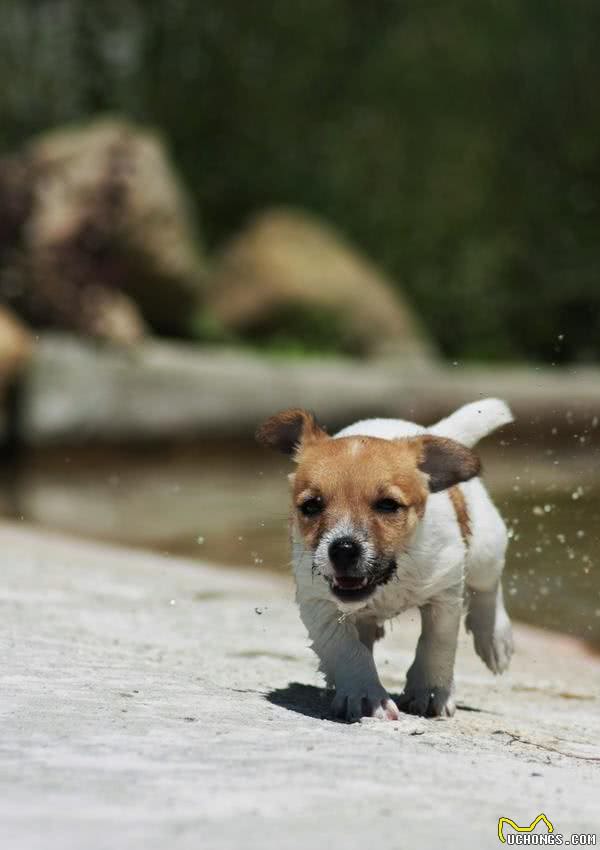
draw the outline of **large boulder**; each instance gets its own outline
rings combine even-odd
[[[24,366],[28,360],[32,349],[32,339],[30,333],[9,309],[0,304],[0,392]]]
[[[143,332],[146,322],[162,332],[184,333],[199,297],[205,270],[199,254],[188,201],[159,136],[118,119],[103,119],[84,126],[51,131],[33,140],[21,154],[0,161],[0,221],[5,213],[6,227],[0,229],[0,295],[13,301],[19,310],[36,325],[66,327],[110,338],[135,341]]]
[[[301,342],[303,333],[309,334],[316,328],[325,346],[330,335],[336,348],[355,354],[393,354],[412,359],[425,359],[432,353],[432,346],[409,308],[382,271],[354,249],[331,227],[310,215],[290,209],[274,209],[258,215],[223,250],[215,262],[207,286],[206,307],[227,331],[260,339],[275,333],[285,333]]]
[[[17,386],[18,375],[29,360],[33,347],[33,340],[28,330],[11,311],[4,305],[0,304],[0,451],[4,449],[6,443],[11,441],[15,395],[10,391]],[[7,507],[2,505],[2,499],[0,493],[0,512]]]

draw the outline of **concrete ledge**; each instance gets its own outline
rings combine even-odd
[[[130,351],[101,346],[72,337],[48,334],[39,339],[23,388],[19,414],[21,435],[26,444],[96,440],[112,441],[222,435],[249,436],[259,421],[274,410],[297,404],[314,409],[331,428],[368,415],[403,416],[425,422],[434,420],[464,402],[483,396],[498,395],[510,401],[522,428],[537,427],[540,422],[587,428],[600,409],[600,370],[555,370],[428,367],[417,369],[392,361],[353,362],[348,360],[290,361],[271,359],[245,351],[232,351],[150,340]]]
[[[501,815],[527,825],[543,811],[560,834],[597,831],[600,790],[600,663],[574,640],[517,627],[517,653],[511,673],[497,680],[484,669],[464,636],[457,665],[458,699],[463,708],[452,721],[429,721],[408,716],[396,723],[367,722],[348,727],[322,719],[327,707],[287,580],[76,541],[4,523],[0,528],[0,617],[3,651],[1,678],[0,817],[4,846],[13,850],[58,850],[244,848],[396,847],[496,848],[497,821]],[[397,694],[414,650],[417,623],[410,613],[398,621],[378,652],[385,684]]]

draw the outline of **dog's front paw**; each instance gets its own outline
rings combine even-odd
[[[456,709],[452,687],[430,686],[425,685],[411,686],[407,685],[399,700],[400,708],[407,713],[429,717],[452,717]]]
[[[384,720],[398,720],[400,716],[399,709],[382,687],[346,688],[337,686],[331,709],[332,718],[349,723],[359,722],[362,717],[373,717]]]

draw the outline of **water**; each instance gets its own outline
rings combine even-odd
[[[0,483],[0,514],[79,535],[147,547],[169,554],[188,556],[246,568],[283,571],[289,569],[287,534],[287,460],[267,453],[250,443],[212,442],[199,445],[167,445],[142,448],[47,450],[25,454],[17,464],[4,466]],[[505,576],[507,606],[516,619],[571,634],[600,647],[600,493],[596,472],[598,465],[596,450],[577,444],[556,447],[496,444],[483,449],[486,481],[510,528],[511,540]]]
[[[562,631],[584,639],[600,647],[600,494],[588,491],[581,497],[574,501],[571,494],[555,493],[551,502],[543,502],[534,496],[514,497],[500,501],[502,513],[509,522],[512,539],[509,547],[504,583],[508,608],[515,619]]]

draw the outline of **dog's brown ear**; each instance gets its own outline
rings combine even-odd
[[[263,446],[277,450],[288,455],[294,455],[302,443],[312,440],[319,439],[326,436],[326,432],[317,422],[313,414],[303,409],[297,408],[291,408],[275,415],[266,420],[258,429],[256,433],[256,439]]]
[[[481,470],[481,463],[479,457],[469,449],[461,444],[451,439],[426,435],[418,439],[420,446],[420,458],[418,462],[418,468],[428,475],[428,483],[430,492],[434,493],[448,488],[477,476]]]

